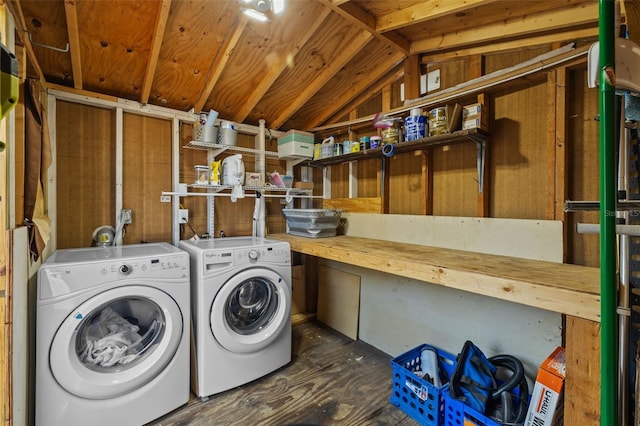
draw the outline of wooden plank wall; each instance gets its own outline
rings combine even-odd
[[[143,242],[156,242],[171,241],[172,212],[170,203],[160,203],[160,195],[162,191],[171,188],[172,138],[171,139],[172,121],[142,116],[135,114],[125,113],[123,119],[123,182],[122,207],[132,211],[132,223],[127,226],[127,230],[123,240],[126,244],[131,244]]]
[[[115,202],[115,111],[61,101],[57,103],[56,142],[56,154],[57,182],[56,186],[57,198],[57,248],[86,247],[91,246],[93,230],[99,226],[106,225],[114,226]]]
[[[489,109],[490,133],[484,196],[488,198],[486,216],[497,218],[553,219],[554,211],[555,177],[549,175],[565,169],[550,162],[549,131],[556,127],[555,117],[550,123],[549,108],[560,108],[557,113],[563,115],[559,123],[567,123],[566,143],[562,148],[567,151],[566,192],[558,195],[577,200],[596,200],[598,184],[597,122],[593,119],[597,111],[597,92],[586,87],[586,67],[583,63],[566,73],[566,103],[555,107],[557,101],[549,98],[550,85],[556,85],[555,80],[547,82],[546,75],[521,80],[517,85],[482,96]],[[471,142],[424,151],[400,154],[389,159],[386,172],[388,176],[387,213],[408,214],[428,214],[448,216],[479,216],[476,156],[476,145]],[[551,50],[540,48],[484,56],[482,61],[472,58],[427,65],[428,70],[440,69],[442,88],[450,87],[478,75],[481,71],[487,74],[525,61]],[[597,223],[597,213],[569,213],[567,217],[567,262],[596,267],[599,263],[597,236],[576,234],[573,230],[577,221]],[[357,162],[358,197],[381,197],[380,178],[380,161],[373,159]],[[349,196],[348,187],[349,168],[347,164],[331,165],[331,198],[345,198]],[[375,94],[367,105],[367,114],[378,105],[380,111],[385,111],[384,98]],[[376,133],[366,126],[352,134],[352,139]],[[399,98],[391,95],[388,108],[402,106]],[[557,200],[556,210],[562,215],[564,200]],[[474,97],[460,102],[477,102]]]
[[[65,102],[58,102],[57,123],[57,157],[58,176],[57,190],[59,219],[78,216],[78,220],[70,221],[61,220],[58,224],[58,248],[90,246],[94,228],[103,225],[115,225],[115,111]],[[123,119],[123,208],[132,209],[133,221],[127,228],[124,243],[171,241],[171,204],[160,202],[161,191],[171,191],[172,121],[125,113]],[[224,231],[227,236],[251,235],[253,223],[254,198],[247,197],[234,203],[227,197],[217,197],[214,202],[215,236]],[[200,236],[207,232],[207,197],[183,197],[180,202],[189,212],[190,224]],[[207,165],[207,151],[180,148],[180,182],[195,183],[194,165]],[[285,232],[285,223],[279,199],[266,198],[269,232]],[[277,159],[266,159],[266,171],[285,174],[287,165]],[[181,130],[181,147],[192,141],[192,125],[183,124]],[[254,148],[254,136],[238,135],[238,145]],[[253,155],[243,155],[245,170],[249,172],[256,170]],[[180,238],[190,238],[194,234],[188,226],[183,226]],[[270,140],[265,148],[269,151],[277,151],[276,140]],[[219,156],[220,160],[232,153],[225,153]]]

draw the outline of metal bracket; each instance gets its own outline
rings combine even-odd
[[[31,32],[27,30],[23,30],[28,33],[30,43],[33,45],[49,49],[60,52],[65,53],[69,52],[69,44],[67,41],[66,47],[63,49],[53,46],[51,46],[43,44],[33,41]]]

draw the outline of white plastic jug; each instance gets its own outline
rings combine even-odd
[[[238,185],[242,185],[244,182],[245,171],[243,162],[241,154],[236,154],[225,158],[222,163],[222,184],[231,186]]]

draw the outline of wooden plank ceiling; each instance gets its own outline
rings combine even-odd
[[[501,0],[286,0],[285,12],[265,22],[254,21],[242,14],[239,0],[4,0],[15,19],[17,42],[24,44],[29,55],[28,75],[43,79],[50,86],[123,98],[183,111],[216,109],[224,119],[254,124],[263,117],[270,128],[283,130],[313,128],[342,118],[336,115],[357,99],[366,99],[372,90],[392,78],[402,78],[404,58],[417,54],[422,64],[470,55],[479,55],[543,45],[561,45],[571,41],[592,40],[597,37],[598,0]]]

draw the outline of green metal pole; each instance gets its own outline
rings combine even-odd
[[[600,151],[600,263],[601,285],[601,425],[617,426],[617,295],[616,258],[616,239],[615,226],[617,193],[616,188],[616,161],[615,150],[616,142],[615,64],[615,0],[599,0],[599,64],[600,68],[599,91],[600,125],[599,129]]]

